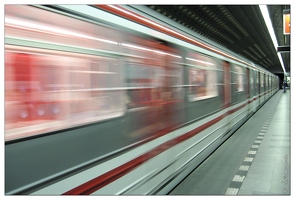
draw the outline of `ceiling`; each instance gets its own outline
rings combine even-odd
[[[200,34],[227,48],[232,51],[245,57],[269,71],[282,77],[284,73],[277,55],[277,51],[273,45],[272,41],[260,10],[259,5],[145,5],[149,8]],[[290,35],[283,35],[283,9],[290,9],[290,5],[269,5],[268,8],[275,33],[279,46],[283,46],[290,45]],[[286,72],[290,75],[290,52],[284,52],[286,53],[281,53]]]

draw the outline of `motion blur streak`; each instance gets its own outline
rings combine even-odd
[[[202,40],[202,44],[197,36],[185,36],[176,29],[170,30],[169,24],[158,25],[153,16],[148,17],[130,6],[54,5],[5,5],[5,194],[53,195],[72,194],[111,195],[116,194],[166,194],[217,148],[278,90],[278,78],[255,63],[222,49]]]
[[[134,18],[140,19],[137,21],[140,21],[147,22],[142,24],[146,24],[151,27],[155,26],[163,30],[165,31],[163,32],[173,35],[175,35],[181,38],[193,43],[194,44],[210,50],[216,52],[225,56],[233,59],[245,64],[247,64],[246,62],[223,52],[215,48],[213,48],[205,44],[193,39],[188,37],[184,35],[174,31],[161,25],[153,22],[147,19],[129,11],[125,10],[124,9],[117,6],[111,5],[97,5],[97,7],[110,11],[111,11],[115,13],[119,13],[120,15],[123,13],[129,16],[128,18],[129,18],[132,20]],[[115,10],[119,11],[121,12],[114,12],[114,9]]]
[[[64,17],[55,22],[56,17],[51,12],[52,18],[35,18],[34,13],[38,14],[39,11],[28,7],[30,18],[23,19],[14,13],[13,9],[21,9],[21,6],[8,6],[5,21],[7,37],[25,39],[44,42],[49,45],[56,44],[65,44],[73,47],[80,46],[86,50],[87,46],[98,51],[111,50],[110,54],[118,54],[127,53],[128,57],[113,58],[106,56],[89,57],[82,49],[81,54],[68,53],[68,55],[59,55],[58,51],[52,50],[44,52],[43,48],[39,49],[25,48],[18,52],[17,47],[9,46],[5,51],[6,71],[6,96],[5,100],[6,116],[5,136],[6,140],[16,139],[70,127],[120,116],[126,111],[127,107],[137,108],[142,107],[148,117],[142,117],[142,127],[129,134],[144,134],[171,125],[176,122],[169,121],[169,117],[157,118],[160,107],[166,107],[167,113],[175,112],[173,106],[180,97],[180,91],[176,91],[173,97],[167,89],[172,85],[181,85],[176,79],[177,75],[175,70],[180,67],[170,63],[175,59],[180,59],[175,49],[170,48],[148,39],[142,39],[135,35],[128,35],[122,38],[119,30],[115,31],[105,27],[98,26]],[[85,27],[88,34],[80,33],[73,27]],[[136,89],[126,92],[124,85]],[[114,46],[107,46],[101,42],[106,42]],[[129,67],[123,69],[123,66],[128,63]],[[128,72],[125,77],[122,71]],[[134,44],[127,44],[130,40]],[[81,39],[77,41],[72,37]],[[46,21],[51,21],[50,25]],[[84,40],[87,39],[90,43]]]
[[[82,38],[96,40],[113,44],[118,44],[118,43],[113,41],[101,39],[89,36],[82,34],[76,33],[71,31],[63,30],[59,28],[50,27],[46,26],[39,25],[34,23],[29,23],[25,21],[10,19],[11,18],[6,18],[5,20],[5,24],[6,26],[10,26],[16,28],[20,28],[38,32],[42,31],[45,33],[55,34],[53,33],[61,34],[67,36],[74,36]]]

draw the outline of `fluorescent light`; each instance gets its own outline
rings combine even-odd
[[[260,9],[262,14],[267,27],[270,35],[272,39],[275,48],[277,51],[278,44],[274,31],[271,21],[271,20],[269,16],[268,10],[266,5],[259,5]],[[285,68],[283,63],[282,58],[280,53],[277,53],[279,59],[281,64],[281,66],[285,74],[286,74]]]

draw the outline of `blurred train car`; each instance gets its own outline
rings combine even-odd
[[[94,6],[80,5],[31,6],[26,5],[5,5],[5,194],[54,195],[69,194],[118,195],[166,194],[212,153],[217,148],[279,89],[278,77],[245,59],[186,33],[140,11],[129,6],[101,5]]]

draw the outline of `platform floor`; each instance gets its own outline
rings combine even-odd
[[[291,95],[289,89],[285,94],[280,90],[267,102],[231,137],[223,144],[182,182],[169,193],[169,195],[290,195],[290,190],[291,141],[290,137],[291,131],[290,111]]]

